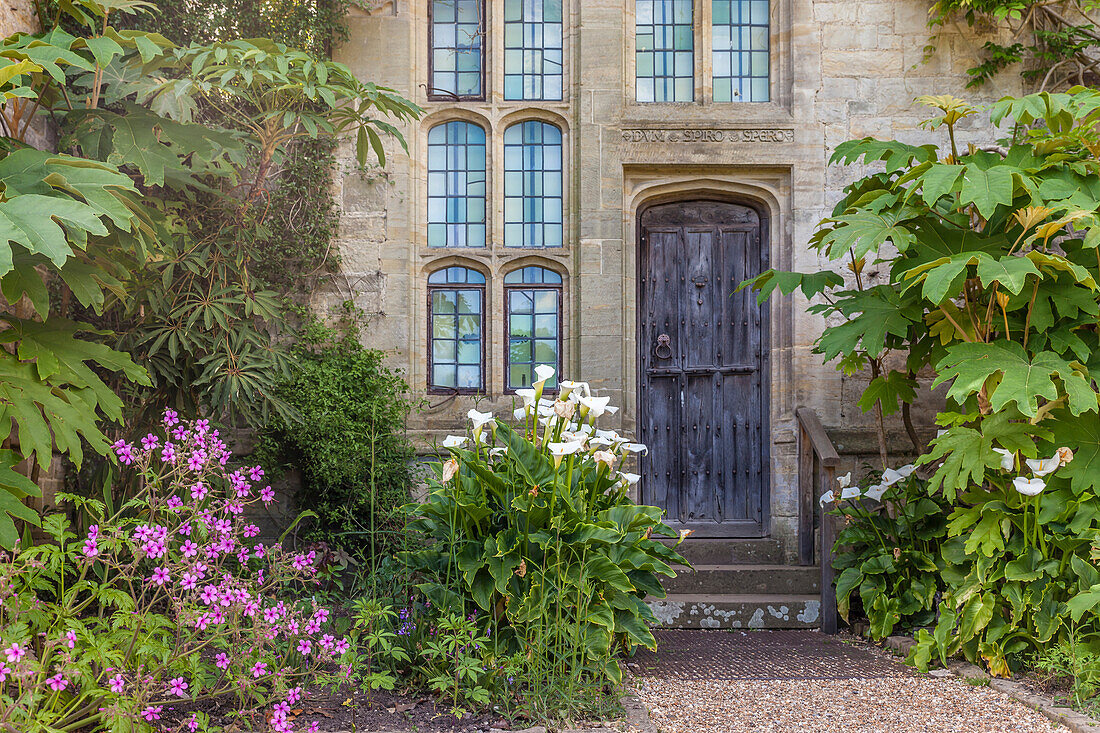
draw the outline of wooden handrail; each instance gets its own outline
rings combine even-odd
[[[799,407],[795,412],[800,425],[806,432],[811,442],[814,452],[818,457],[823,466],[834,467],[839,464],[839,456],[833,444],[827,434],[815,411],[806,407]]]
[[[814,558],[814,525],[815,507],[822,494],[835,488],[835,474],[840,458],[815,411],[801,406],[795,412],[798,423],[799,501],[799,560],[801,565],[812,565]],[[821,511],[821,545],[818,557],[821,567],[821,630],[832,635],[837,632],[837,612],[832,559],[835,531],[832,515]]]

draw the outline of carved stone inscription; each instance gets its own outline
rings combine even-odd
[[[621,132],[623,141],[633,143],[715,143],[719,144],[738,143],[786,144],[794,142],[794,130],[789,128],[746,128],[742,129],[625,129]]]

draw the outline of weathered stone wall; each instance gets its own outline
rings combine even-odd
[[[553,103],[504,102],[500,97],[503,57],[490,19],[487,101],[458,103],[427,101],[427,1],[397,0],[351,17],[352,38],[336,55],[362,77],[395,88],[426,108],[424,120],[405,128],[410,153],[390,141],[387,172],[362,175],[348,167],[337,182],[343,217],[339,241],[344,271],[330,290],[316,295],[318,303],[352,299],[373,316],[366,337],[370,345],[388,351],[391,364],[404,370],[415,391],[424,392],[426,380],[426,272],[446,262],[476,263],[488,273],[488,394],[482,398],[429,396],[430,407],[412,420],[412,433],[424,442],[460,425],[468,408],[502,409],[512,404],[502,393],[504,346],[501,275],[520,257],[549,264],[565,274],[564,373],[588,381],[622,405],[618,428],[635,431],[635,252],[637,211],[653,199],[699,194],[738,196],[771,212],[772,266],[805,270],[824,266],[805,247],[815,227],[860,169],[828,169],[825,162],[838,143],[857,136],[893,137],[910,142],[938,141],[939,135],[918,129],[922,112],[911,100],[923,94],[965,94],[966,69],[975,65],[984,38],[965,28],[950,28],[937,39],[937,52],[924,64],[928,0],[772,0],[772,103],[716,104],[709,102],[705,75],[696,74],[696,103],[634,103],[634,3],[629,0],[566,1],[566,100]],[[771,501],[772,533],[792,549],[796,527],[795,407],[813,406],[842,448],[859,455],[875,450],[869,434],[874,422],[855,405],[868,377],[846,378],[810,352],[823,324],[805,313],[806,302],[797,296],[772,302]],[[502,200],[491,192],[501,172],[503,125],[529,116],[552,120],[563,129],[567,160],[566,249],[544,253],[501,248]],[[489,132],[490,249],[465,251],[429,249],[424,241],[426,129],[446,118],[477,120]],[[1011,72],[978,96],[987,101],[1020,90]],[[709,3],[696,2],[696,49],[709,18]],[[988,141],[988,130],[968,125],[961,140]],[[503,0],[487,0],[489,19],[503,17]],[[903,437],[899,421],[891,418],[891,432]],[[886,275],[870,267],[867,278]],[[914,419],[928,423],[927,410]]]
[[[34,3],[30,0],[0,0],[0,37],[6,37],[19,32],[32,32],[37,27],[37,23],[34,8]]]

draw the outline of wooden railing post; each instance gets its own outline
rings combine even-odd
[[[835,526],[835,517],[823,508],[821,515],[821,548],[820,552],[821,570],[821,631],[827,634],[836,634],[838,630],[837,605],[834,579],[835,573],[832,562],[836,531]],[[829,466],[822,471],[823,485],[821,491],[835,490],[835,467]]]
[[[814,452],[808,435],[800,422],[798,432],[797,446],[798,460],[799,511],[799,565],[810,566],[814,561],[814,503],[816,499],[814,468]]]
[[[797,449],[799,469],[799,564],[808,565],[813,561],[814,506],[825,492],[835,490],[835,472],[839,462],[839,456],[815,412],[805,407],[795,410],[798,423]],[[823,509],[821,513],[821,544],[817,558],[821,565],[821,627],[823,632],[831,634],[836,633],[838,625],[832,561],[835,532],[834,518]]]

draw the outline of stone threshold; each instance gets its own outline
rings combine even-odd
[[[1070,708],[1058,705],[1051,699],[1034,693],[1021,683],[992,677],[984,670],[964,660],[949,660],[945,670],[931,670],[930,674],[937,676],[948,674],[967,680],[978,679],[989,680],[990,687],[1035,710],[1054,722],[1064,726],[1074,733],[1100,733],[1100,722]],[[887,649],[905,656],[916,642],[911,636],[889,636],[880,644]]]

